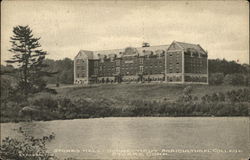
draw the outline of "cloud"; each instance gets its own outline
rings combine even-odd
[[[49,58],[61,59],[65,57],[73,58],[80,49],[97,50],[119,48],[124,48],[128,46],[140,46],[143,41],[148,41],[152,45],[169,44],[174,40],[200,44],[205,49],[209,51],[209,58],[219,58],[224,57],[229,60],[235,60],[240,57],[240,62],[247,63],[249,54],[249,25],[248,4],[243,1],[233,2],[222,1],[218,2],[201,1],[193,1],[189,2],[181,1],[177,2],[169,1],[159,1],[155,2],[151,1],[128,1],[124,2],[118,1],[93,2],[87,1],[82,2],[80,1],[24,1],[20,2],[14,1],[5,1],[2,5],[1,41],[2,45],[1,53],[2,61],[9,58],[11,54],[7,54],[7,49],[10,48],[9,38],[12,34],[12,26],[29,24],[33,30],[35,36],[42,37],[41,42],[44,49],[50,53]]]

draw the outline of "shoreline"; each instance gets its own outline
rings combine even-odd
[[[243,117],[248,118],[250,119],[250,116],[246,116],[242,115],[238,116],[195,116],[191,115],[189,116],[129,116],[131,117],[127,116],[118,116],[102,117],[96,117],[84,118],[80,118],[64,119],[60,119],[44,120],[34,120],[28,121],[30,120],[13,121],[6,121],[4,122],[0,121],[0,124],[11,123],[34,122],[44,122],[64,120],[75,120],[92,119],[99,119],[116,118],[245,118]]]

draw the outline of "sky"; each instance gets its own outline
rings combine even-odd
[[[176,41],[199,44],[207,51],[209,59],[221,59],[234,60],[240,63],[249,63],[249,3],[246,1],[149,1],[50,1],[38,1],[26,0],[16,1],[13,0],[1,2],[1,63],[14,55],[7,50],[11,48],[10,38],[13,34],[13,27],[20,25],[29,25],[32,30],[35,37],[41,37],[40,41],[43,50],[48,52],[47,58],[56,59],[63,59],[67,57],[73,59],[80,50],[95,50],[116,49],[129,47],[140,47],[143,42],[147,42],[151,45],[160,45],[171,44],[174,40]]]

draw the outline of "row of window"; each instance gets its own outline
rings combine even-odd
[[[184,53],[185,55],[185,57],[191,56],[189,57],[203,58],[207,57],[207,54],[198,53],[194,53],[188,52],[190,53],[186,52]]]
[[[85,77],[84,74],[85,73],[80,73],[76,74],[77,79],[78,78],[82,78]]]
[[[102,64],[99,66],[105,66],[103,67],[107,66],[110,67],[108,66],[112,67],[119,66],[138,66],[138,63],[123,63],[118,65],[110,64]],[[141,63],[139,64],[150,65],[164,64],[166,62],[164,61],[158,61],[154,62],[148,61],[143,62],[145,63]]]
[[[176,57],[180,57],[182,55],[177,53],[172,54],[174,53],[170,53],[168,54],[170,58],[174,56],[173,55]]]
[[[190,73],[194,73],[198,72],[196,73],[202,72],[206,72],[207,70],[207,68],[203,68],[193,67],[185,67],[185,72]]]
[[[155,81],[163,81],[165,80],[164,76],[163,78],[145,77],[146,78],[142,77],[144,78],[134,77],[136,78],[131,78],[125,79],[125,78],[123,79],[121,78],[120,82],[138,82],[143,81],[144,83],[144,81],[148,82]],[[107,78],[101,78],[103,79],[92,80],[93,83],[115,83],[119,81],[117,79]]]
[[[166,77],[168,82],[178,82],[182,80],[182,77],[180,76],[168,76]]]
[[[185,76],[185,81],[188,82],[205,82],[206,84],[207,81],[207,77],[203,77],[191,76]]]
[[[169,69],[167,73],[180,73],[180,70],[175,70],[175,71],[171,69]]]
[[[121,70],[132,69],[136,70],[138,67],[151,68],[162,68],[165,66],[161,65],[151,65],[149,66],[123,66],[119,67]],[[112,70],[118,67],[104,67],[106,68],[100,67],[99,69],[100,71],[104,70],[102,71],[107,70]]]
[[[150,70],[144,70],[142,67],[139,72],[135,71],[126,71],[124,70],[117,73],[120,73],[122,75],[137,75],[139,73],[144,73],[142,74],[146,75],[161,74],[165,72],[161,70],[154,70],[148,71]],[[114,73],[110,72],[105,72],[107,73],[99,73],[99,76],[113,76]]]

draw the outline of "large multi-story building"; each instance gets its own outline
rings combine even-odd
[[[143,43],[143,46],[138,48],[128,47],[124,49],[120,49],[95,51],[80,50],[74,60],[74,84],[81,84],[103,83],[142,82],[156,82],[179,83],[193,83],[208,84],[208,53],[198,44],[192,44],[174,41],[169,45],[150,46],[148,43]]]

